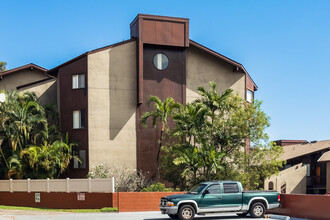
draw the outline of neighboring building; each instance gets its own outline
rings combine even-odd
[[[330,190],[330,168],[327,168],[328,164],[330,160],[329,152],[330,146],[330,139],[325,141],[315,141],[309,142],[305,141],[299,144],[289,145],[283,146],[284,152],[280,159],[288,161],[286,165],[285,164],[285,169],[292,167],[297,167],[297,164],[302,164],[302,167],[306,167],[306,178],[303,178],[300,173],[297,175],[293,172],[285,177],[281,177],[282,181],[286,182],[287,188],[289,184],[288,182],[294,182],[305,181],[306,187],[305,192],[308,194],[324,194]],[[265,183],[265,188],[268,189],[267,184],[268,179]],[[285,170],[281,172],[287,172]],[[270,179],[274,179],[274,176]],[[301,190],[300,193],[304,193]],[[287,193],[290,193],[288,190]],[[298,192],[291,192],[296,193]]]
[[[84,177],[92,167],[103,162],[111,164],[125,164],[130,168],[144,171],[154,175],[157,169],[156,158],[159,135],[159,128],[155,129],[152,127],[142,128],[139,118],[144,112],[149,110],[145,102],[150,95],[155,95],[163,99],[170,97],[183,104],[194,100],[199,96],[196,90],[198,86],[209,87],[209,81],[215,81],[220,93],[230,88],[241,97],[251,102],[257,87],[245,69],[243,65],[189,39],[189,20],[184,18],[165,17],[139,14],[130,25],[131,33],[131,39],[85,53],[46,72],[57,79],[57,100],[60,116],[61,131],[69,133],[70,138],[80,142],[75,152],[84,160],[82,164],[75,162],[71,165],[68,175],[72,177]]]
[[[57,104],[56,95],[56,78],[50,77],[47,73],[47,69],[41,67],[31,63],[17,68],[5,71],[0,73],[0,91],[3,90],[7,91],[14,90],[24,91],[26,90],[35,92],[39,96],[39,101],[43,104]]]
[[[266,179],[264,183],[264,189],[267,190],[275,190],[281,193],[292,194],[306,194],[306,182],[307,166],[306,166],[301,163],[296,165],[295,165],[281,171],[278,175],[274,175],[270,178]]]

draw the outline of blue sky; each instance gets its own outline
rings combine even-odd
[[[0,60],[8,62],[8,69],[31,63],[50,69],[85,52],[91,50],[124,40],[129,39],[129,24],[138,13],[183,17],[190,19],[190,38],[214,50],[243,64],[260,89],[256,92],[256,98],[263,101],[263,109],[271,118],[271,126],[267,131],[271,140],[284,139],[296,139],[321,140],[330,139],[330,64],[330,1],[324,0],[279,0],[275,1],[267,0],[229,0],[199,1],[147,1],[65,0],[52,1],[48,0],[0,0],[0,6],[1,10],[0,15],[1,26],[0,33]]]

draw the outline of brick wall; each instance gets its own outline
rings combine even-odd
[[[106,207],[117,207],[120,212],[149,211],[159,211],[160,198],[169,195],[178,194],[182,194],[185,192],[130,192],[108,193],[84,193],[85,200],[78,200],[78,193],[64,193],[58,192],[59,193],[50,192],[52,193],[40,192],[40,202],[35,202],[35,193],[21,192],[0,192],[0,205],[19,206],[65,209],[96,209]]]
[[[159,208],[160,198],[166,196],[176,194],[182,194],[185,192],[119,192],[118,195],[118,208],[119,212],[124,212],[145,211],[159,211]]]
[[[84,200],[78,200],[78,193],[48,193],[40,192],[40,203],[35,202],[35,193],[21,192],[12,192],[14,193],[6,192],[0,192],[0,205],[19,206],[35,207],[46,208],[71,209],[97,209],[105,207],[116,207],[117,198],[115,194],[109,193],[84,193]]]

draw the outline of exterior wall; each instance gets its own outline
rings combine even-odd
[[[143,81],[143,97],[144,103],[138,106],[137,113],[138,126],[137,135],[138,139],[137,146],[137,168],[147,173],[152,177],[156,177],[157,169],[157,155],[159,147],[159,142],[161,127],[159,123],[155,129],[152,125],[151,120],[148,120],[148,124],[147,128],[141,126],[140,120],[139,120],[143,113],[153,109],[153,105],[147,106],[145,102],[151,95],[159,97],[163,102],[166,98],[171,97],[176,101],[185,104],[185,80],[186,76],[185,65],[185,48],[181,47],[160,46],[154,45],[148,45],[144,44],[144,59],[143,66],[144,64]],[[169,58],[169,64],[167,68],[163,70],[158,70],[153,64],[153,57],[159,53],[163,53]],[[168,126],[172,127],[173,123],[169,121]]]
[[[23,88],[18,90],[23,92],[26,91],[35,92],[38,97],[39,102],[43,105],[53,104],[56,105],[57,103],[57,83],[55,79],[52,79],[45,82],[43,82],[29,86]]]
[[[40,192],[40,203],[35,202],[35,193],[21,192],[16,192],[12,193],[8,192],[0,192],[0,205],[15,206],[35,207],[44,208],[69,209],[97,209],[105,207],[117,207],[117,193],[85,193],[85,200],[78,200],[78,193],[58,193],[50,193]]]
[[[4,90],[7,91],[12,90],[16,90],[16,87],[22,85],[26,84],[45,78],[46,76],[44,73],[44,72],[37,70],[33,69],[35,70],[23,70],[3,76],[2,80],[0,80],[0,90]]]
[[[193,101],[200,96],[197,94],[197,87],[202,86],[209,89],[209,81],[216,81],[218,91],[221,93],[230,88],[242,98],[245,99],[245,74],[242,72],[233,72],[233,66],[221,61],[217,58],[198,49],[190,46],[187,50],[187,68],[186,72],[187,76],[186,81],[186,100],[188,104]]]
[[[292,217],[304,219],[323,220],[329,220],[329,214],[330,196],[324,195],[293,195],[281,194],[281,208],[272,209],[267,211],[267,213],[281,215],[286,216],[290,216],[292,220],[294,218]]]
[[[276,176],[277,175],[274,175],[268,179],[265,180],[264,184],[264,188],[265,190],[269,190],[269,182],[273,182],[274,190],[276,190],[281,193],[281,186],[285,181],[286,187],[286,194],[305,194],[306,192],[306,180],[307,168],[306,166],[302,166],[302,164],[299,164],[282,171]]]
[[[73,163],[71,163],[68,172],[62,176],[65,177],[69,176],[72,178],[85,177],[88,173],[88,121],[87,88],[88,84],[87,63],[87,57],[85,56],[69,64],[62,67],[58,70],[59,86],[59,103],[61,103],[60,108],[59,107],[61,132],[64,133],[68,132],[70,140],[72,140],[78,143],[78,146],[74,146],[76,150],[86,150],[86,168],[73,169]],[[73,110],[80,110],[84,109],[86,113],[86,121],[85,128],[73,129]],[[72,74],[85,74],[85,88],[79,89],[72,89]]]
[[[89,143],[89,166],[90,168],[103,162],[110,164],[125,164],[132,169],[136,169],[136,118],[137,90],[136,41],[88,55],[88,105]]]
[[[126,212],[147,211],[159,211],[159,205],[161,197],[177,194],[182,194],[185,192],[119,192],[118,195],[118,211],[121,212]]]

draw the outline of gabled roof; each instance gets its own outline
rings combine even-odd
[[[0,76],[4,76],[10,74],[20,71],[27,69],[33,70],[34,69],[40,70],[41,71],[45,73],[47,72],[47,69],[44,68],[39,66],[32,63],[19,67],[9,70],[5,71],[0,73]]]
[[[190,40],[190,46],[196,47],[197,48],[209,54],[218,58],[227,63],[232,65],[233,66],[238,70],[240,70],[240,69],[250,78],[254,85],[256,91],[258,88],[257,86],[249,74],[246,70],[243,65],[225,56],[206,47],[192,40]]]
[[[135,41],[137,40],[135,39],[131,39],[124,41],[110,45],[93,50],[86,52],[64,63],[49,70],[48,71],[47,73],[50,75],[56,75],[58,69],[71,63],[85,56],[95,53],[112,48],[118,46]]]
[[[308,142],[301,144],[291,145],[283,147],[284,152],[283,155],[281,155],[280,159],[287,160],[300,157],[306,155],[320,151],[330,149],[330,140],[324,140],[326,141],[312,142]]]

